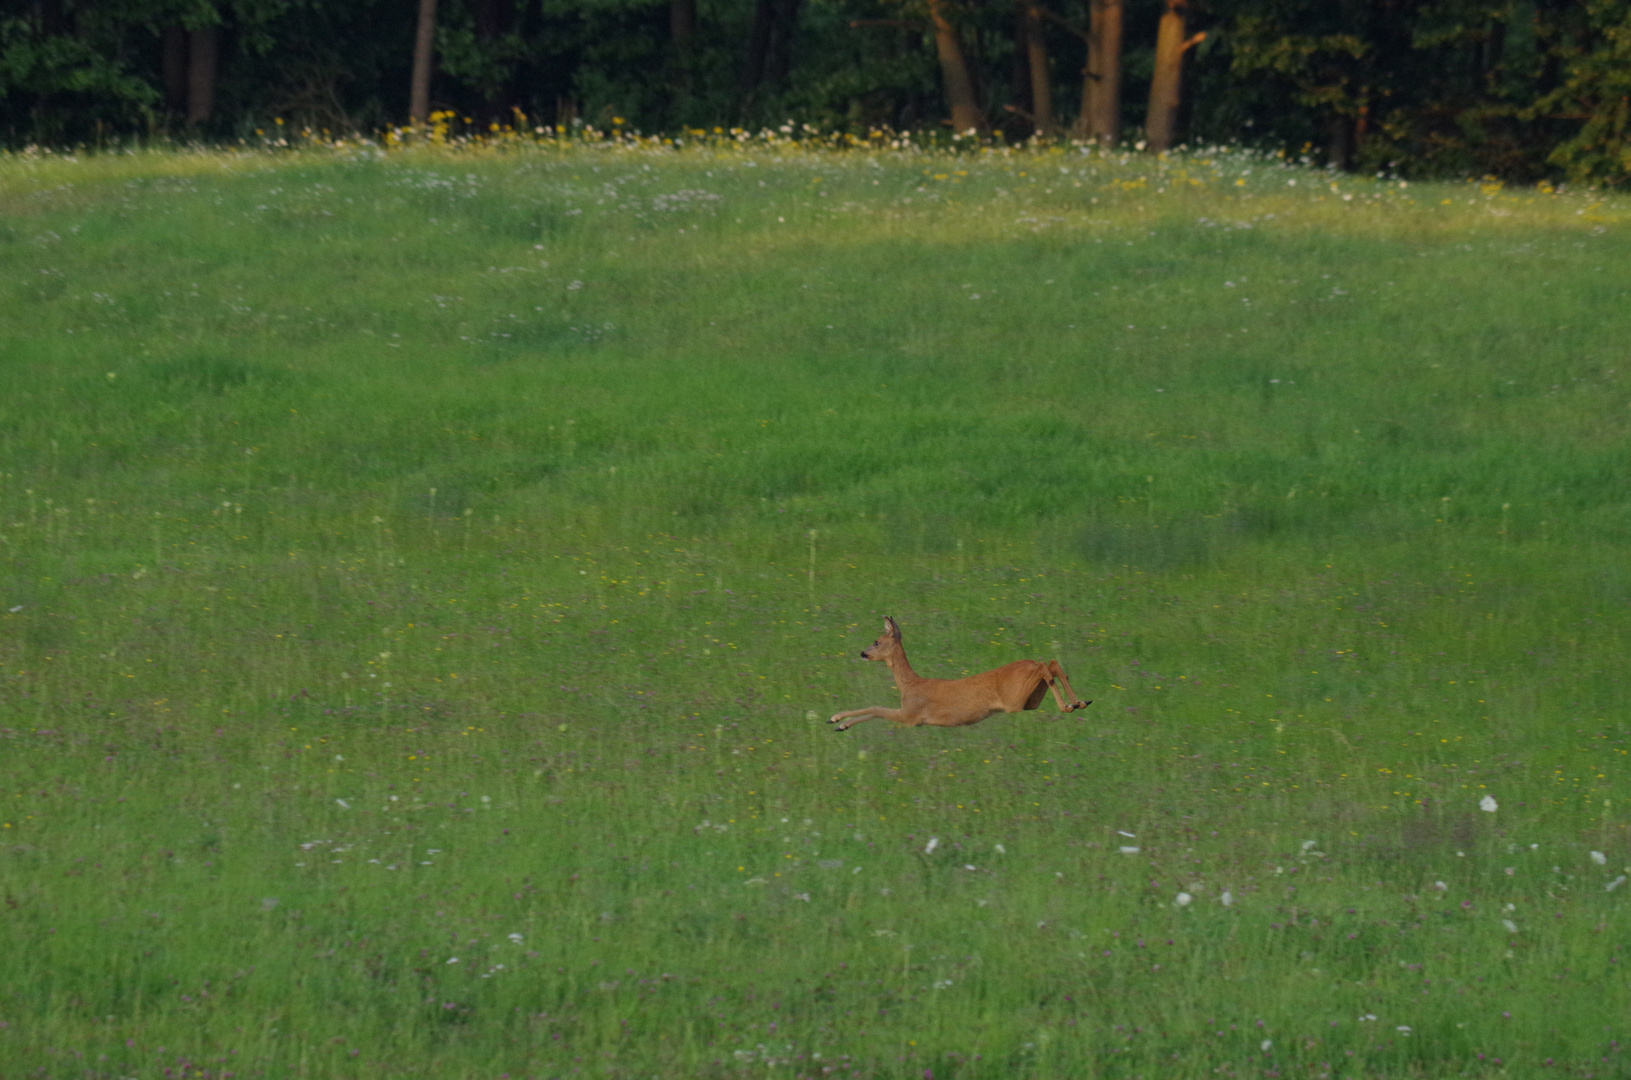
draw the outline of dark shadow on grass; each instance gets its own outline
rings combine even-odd
[[[1396,505],[1312,498],[1296,499],[1270,498],[1211,514],[1173,515],[1141,515],[1134,513],[1095,516],[1076,528],[1072,545],[1078,555],[1093,563],[1158,571],[1181,569],[1214,563],[1246,544],[1282,541],[1397,540],[1420,532],[1425,524],[1420,514]]]
[[[480,364],[500,363],[529,356],[555,356],[592,351],[616,339],[617,327],[609,321],[553,315],[498,325],[477,343],[482,346],[476,362]]]
[[[213,353],[200,353],[172,359],[152,362],[145,369],[149,378],[171,393],[178,395],[222,395],[256,385],[264,386],[281,384],[287,380],[287,374],[253,362]]]

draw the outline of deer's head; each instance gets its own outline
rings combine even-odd
[[[901,630],[892,618],[886,616],[884,620],[884,631],[870,646],[860,652],[861,657],[866,660],[883,661],[901,651]]]

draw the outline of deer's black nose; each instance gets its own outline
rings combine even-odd
[[[863,650],[859,653],[862,658],[866,658],[866,652],[867,651]]]

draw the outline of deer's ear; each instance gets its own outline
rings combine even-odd
[[[901,637],[901,632],[899,627],[892,617],[886,616],[884,619],[884,627],[887,634],[897,639]]]

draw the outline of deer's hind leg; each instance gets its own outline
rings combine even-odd
[[[1067,712],[1086,707],[1092,702],[1080,700],[1071,687],[1065,673],[1057,660],[1051,660],[1045,665],[1048,677],[1046,685],[1052,690],[1060,710]],[[1038,701],[1042,695],[1038,694]]]
[[[868,707],[860,709],[835,713],[827,722],[837,725],[835,730],[842,732],[857,724],[869,719],[880,718],[898,722],[903,722],[902,710],[877,707]]]

